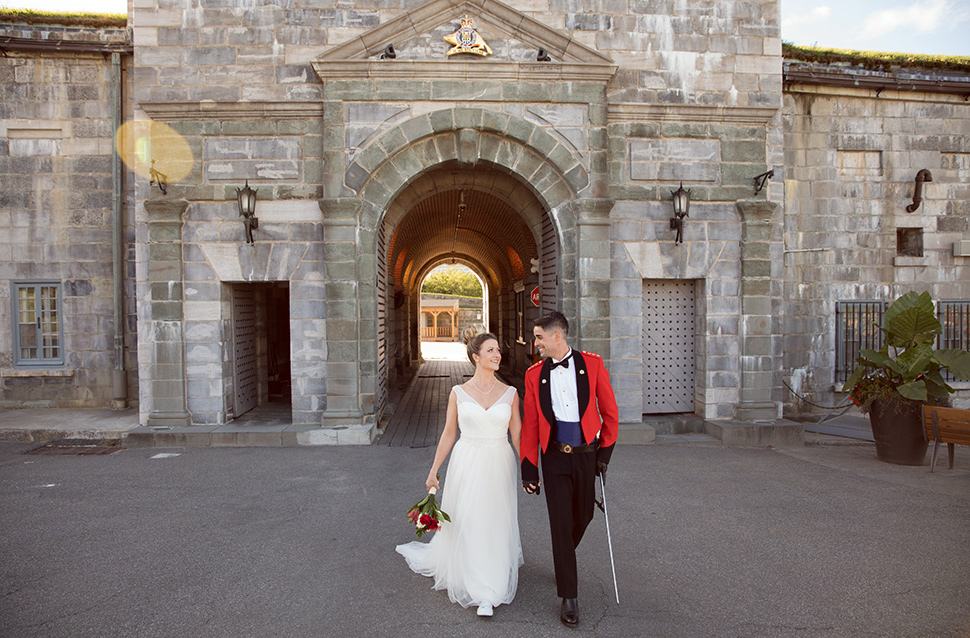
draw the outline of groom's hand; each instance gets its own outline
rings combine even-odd
[[[596,475],[600,476],[605,483],[605,476],[608,468],[608,464],[599,460],[596,464]]]
[[[526,493],[531,494],[539,494],[541,482],[537,481],[523,481],[523,489]]]

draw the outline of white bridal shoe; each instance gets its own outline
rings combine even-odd
[[[477,615],[483,617],[491,617],[493,614],[493,609],[492,605],[488,604],[483,604],[478,606]]]

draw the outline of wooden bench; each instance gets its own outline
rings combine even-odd
[[[948,446],[949,462],[949,469],[953,469],[955,444],[970,445],[970,410],[924,405],[924,419],[926,438],[930,441],[935,442],[931,465],[931,472],[934,471],[940,444],[945,442]]]

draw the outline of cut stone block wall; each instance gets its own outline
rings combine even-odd
[[[191,0],[172,0],[161,3],[134,3],[132,20],[138,78],[135,99],[139,102],[171,102],[208,100],[222,102],[270,100],[291,101],[317,101],[322,92],[308,63],[329,48],[357,38],[366,38],[369,31],[406,11],[427,4],[410,0],[326,2],[293,8],[284,3],[234,5],[224,2],[201,5]],[[781,78],[781,47],[779,7],[777,0],[708,0],[676,3],[641,0],[630,2],[598,2],[581,6],[571,0],[532,0],[507,4],[531,18],[613,59],[621,68],[608,88],[612,102],[686,103],[735,106],[780,106]],[[408,41],[395,43],[399,63],[414,59],[443,58],[449,46],[441,38],[454,30],[454,20]],[[535,61],[535,43],[509,37],[482,18],[474,26],[494,50],[494,60]],[[468,13],[474,17],[478,8],[489,6],[482,0],[471,0]],[[382,50],[371,52],[375,59]]]
[[[777,290],[741,290],[743,224],[736,203],[750,200],[762,203],[775,192],[767,189],[755,197],[750,178],[767,170],[770,124],[776,113],[771,109],[750,109],[735,123],[716,122],[705,108],[696,107],[689,112],[658,109],[645,116],[634,110],[613,109],[610,126],[610,187],[615,203],[611,213],[611,374],[623,423],[640,421],[642,411],[643,349],[642,345],[643,279],[680,279],[701,281],[697,288],[695,360],[695,413],[711,419],[735,418],[744,383],[743,357],[780,358],[779,325],[771,326],[766,337],[776,350],[757,348],[760,335],[749,335],[743,317],[742,296],[780,295],[780,285]],[[675,244],[669,220],[673,215],[670,193],[682,183],[691,191],[690,213],[684,223],[684,244]],[[773,237],[764,237],[766,251],[750,263],[766,266],[765,276],[780,269],[779,250],[768,252]]]
[[[970,300],[970,258],[954,256],[953,244],[970,237],[970,109],[961,97],[921,93],[886,91],[876,95],[863,90],[795,85],[785,95],[784,119],[786,172],[785,267],[785,376],[795,392],[820,405],[835,405],[843,396],[834,387],[836,356],[835,334],[836,304],[840,301],[867,300],[891,301],[910,290],[929,291],[935,299]],[[922,257],[897,255],[897,228],[922,228],[924,252]],[[915,176],[922,169],[929,169],[934,181],[924,184],[922,205],[912,214],[905,209],[913,200]],[[785,409],[792,414],[818,411],[789,394]],[[955,399],[964,406],[970,398],[970,384],[956,385],[964,388]]]
[[[0,60],[0,290],[0,407],[41,407],[112,406],[115,365],[112,254],[112,94],[123,87],[113,85],[111,57],[96,53],[65,53],[6,50]],[[55,281],[61,284],[60,320],[63,338],[64,366],[45,370],[13,369],[11,285],[13,281]],[[41,45],[46,40],[96,45],[124,43],[128,37],[124,30],[2,24],[0,36],[29,39]],[[132,371],[135,366],[135,329],[133,300],[125,309],[132,319],[123,325],[126,335],[125,366]],[[122,253],[126,274],[125,289],[130,295],[134,289],[131,255]],[[134,236],[131,213],[124,209],[126,246]],[[128,374],[129,397],[137,398],[137,374]],[[130,57],[121,56],[125,77]],[[131,184],[131,175],[125,171],[125,184]]]

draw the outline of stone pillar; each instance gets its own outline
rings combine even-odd
[[[366,237],[375,236],[361,227],[361,201],[350,198],[320,200],[319,207],[323,213],[324,235],[324,265],[327,405],[322,418],[323,432],[308,434],[316,444],[370,444],[376,431],[374,408],[374,387],[376,376],[376,295],[374,245],[368,254],[362,254],[361,247],[368,245]]]
[[[327,405],[323,417],[323,427],[336,427],[362,424],[362,414],[360,403],[358,288],[356,231],[358,214],[361,204],[357,199],[320,200],[319,206],[323,213],[324,235],[324,265],[327,359]]]
[[[147,426],[187,426],[192,422],[187,410],[184,350],[184,323],[182,299],[183,274],[182,253],[182,214],[187,208],[187,200],[159,200],[147,200],[144,205],[148,213],[148,236],[149,252],[148,275],[150,291],[152,350],[152,409],[147,422]]]
[[[577,255],[576,273],[577,281],[577,328],[574,333],[577,337],[577,348],[597,353],[608,361],[610,357],[610,229],[609,214],[613,206],[613,200],[606,198],[580,198],[573,202],[576,211]]]
[[[773,235],[776,229],[772,219],[778,204],[766,201],[738,201],[736,205],[742,221],[741,260],[741,371],[740,401],[736,410],[736,419],[744,421],[777,419],[780,415],[780,402],[773,399],[774,378],[781,369],[781,349],[782,317],[778,315],[781,308],[782,283],[780,257],[776,259],[772,256]]]

